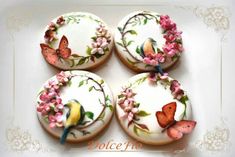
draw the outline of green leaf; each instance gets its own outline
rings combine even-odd
[[[182,39],[176,39],[175,42],[179,44],[182,44]]]
[[[77,54],[72,54],[71,56],[75,58],[81,57]]]
[[[91,92],[94,87],[95,86],[91,86],[90,88],[89,86],[89,92]]]
[[[95,53],[94,56],[97,58],[99,58],[103,56],[104,54]]]
[[[145,112],[147,111],[141,110],[135,115],[142,117],[144,117],[150,115],[150,113]]]
[[[104,80],[102,78],[100,81],[100,84],[103,84],[104,82]]]
[[[135,42],[131,40],[131,42],[130,40],[127,44],[128,47],[132,42]]]
[[[70,79],[67,84],[68,84],[69,88],[72,84],[72,81]]]
[[[97,37],[95,36],[90,38],[93,40],[96,41]]]
[[[118,27],[118,30],[121,32],[123,32],[123,29],[120,27]]]
[[[110,95],[106,95],[105,97],[105,101],[110,101],[109,96]]]
[[[132,61],[128,58],[126,58],[129,63],[133,65],[137,64],[135,63],[137,62]]]
[[[77,64],[77,65],[81,65],[84,64],[87,59],[88,58],[83,57],[85,58],[81,58]]]
[[[88,111],[86,112],[85,113],[85,114],[88,118],[93,120],[94,114],[93,112]]]
[[[70,67],[73,67],[75,64],[75,60],[71,59],[73,60],[69,60],[72,61],[70,63]]]
[[[136,125],[134,125],[133,128],[134,133],[138,136],[139,136],[138,131],[138,129]]]
[[[137,45],[136,50],[136,54],[137,52],[140,56],[141,52],[141,51],[139,47]]]
[[[86,51],[87,55],[91,56],[89,55],[91,55],[92,48],[88,46],[87,47]]]
[[[137,32],[134,30],[129,30],[128,32],[133,35],[137,35]]]
[[[78,88],[79,87],[80,87],[84,84],[84,80],[80,81]]]
[[[144,82],[147,78],[148,77],[141,77],[143,78],[138,78],[140,79],[136,80],[136,82],[138,85]]]
[[[111,110],[109,111],[113,112],[113,106],[111,105],[107,105],[107,107]]]
[[[186,95],[182,96],[182,98],[180,99],[180,103],[181,102],[186,105],[186,101],[188,101],[189,100],[187,96],[188,95]]]
[[[135,102],[134,106],[138,108],[140,105],[140,103],[137,103]]]
[[[124,46],[122,43],[118,42],[115,42],[122,47]]]
[[[145,131],[147,131],[145,130],[149,131],[149,127],[148,129],[147,125],[143,124],[136,124],[140,127],[138,128],[141,129]]]
[[[118,95],[118,99],[125,97],[123,96],[125,95],[122,94]]]
[[[144,20],[144,25],[147,24],[148,19],[146,17]]]
[[[160,21],[156,20],[156,23],[159,24],[160,24]]]
[[[100,116],[99,115],[98,120],[102,121],[104,123],[103,117],[104,119],[105,115],[105,112],[102,112]]]

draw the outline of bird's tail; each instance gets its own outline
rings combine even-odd
[[[66,129],[65,127],[62,135],[60,139],[60,143],[63,144],[65,143],[67,137],[70,130],[70,127],[66,127]]]

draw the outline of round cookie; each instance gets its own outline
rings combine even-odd
[[[44,35],[44,39],[42,40],[40,45],[42,54],[47,62],[52,65],[60,69],[66,70],[75,69],[89,69],[94,68],[101,64],[110,56],[113,44],[113,41],[109,30],[106,24],[98,17],[90,13],[80,12],[74,12],[70,13],[64,14],[52,20],[48,25],[45,30]]]
[[[68,71],[64,72],[62,71],[55,76],[46,81],[46,82],[40,90],[37,100],[37,112],[38,118],[41,124],[45,130],[55,137],[60,138],[60,142],[63,143],[66,141],[71,142],[81,142],[90,139],[96,135],[104,129],[112,118],[114,105],[113,98],[112,94],[110,89],[103,79],[96,75],[92,73],[83,71]],[[67,134],[67,137],[63,137],[63,134]]]
[[[168,15],[161,15],[157,13],[148,11],[138,11],[129,14],[120,21],[117,28],[115,32],[115,45],[117,53],[122,62],[130,68],[135,71],[139,72],[156,70],[156,66],[160,65],[164,69],[170,68],[179,58],[183,50],[181,32],[177,30],[176,23],[173,22]]]
[[[127,83],[124,85],[117,98],[116,111],[117,118],[121,126],[128,135],[143,143],[147,144],[156,145],[163,145],[182,138],[184,134],[190,133],[196,125],[196,121],[189,120],[191,117],[191,108],[190,103],[186,94],[177,80],[175,80],[167,76],[163,76],[158,74],[152,73],[142,73],[135,76],[129,79]]]

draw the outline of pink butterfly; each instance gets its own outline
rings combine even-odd
[[[71,54],[71,50],[72,49],[68,48],[68,38],[67,40],[66,36],[62,36],[61,41],[60,39],[59,47],[58,49],[54,49],[49,46],[49,45],[42,43],[40,45],[42,53],[46,60],[51,64],[56,64],[57,60],[58,62],[60,58],[67,59]]]
[[[159,125],[163,128],[162,132],[167,131],[167,135],[174,140],[177,140],[182,138],[184,134],[188,134],[191,133],[194,128],[196,124],[196,121],[186,120],[175,121],[174,117],[176,110],[176,102],[172,102],[167,104],[162,107],[162,111],[157,111],[156,113],[156,117]]]

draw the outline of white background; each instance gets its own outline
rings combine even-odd
[[[235,40],[233,35],[235,31],[234,22],[234,1],[223,0],[205,1],[201,0],[195,1],[190,1],[186,0],[182,1],[153,1],[148,0],[128,1],[123,0],[115,1],[71,1],[67,0],[62,1],[58,0],[50,1],[32,1],[28,0],[6,1],[1,0],[0,13],[0,65],[0,118],[1,122],[0,135],[0,146],[1,156],[88,156],[102,156],[100,155],[125,156],[135,155],[142,156],[233,156],[235,155],[235,126],[234,113],[235,105],[233,101],[235,85],[234,86],[235,75],[233,67],[235,67],[234,56],[234,52],[235,48],[234,44]],[[185,51],[179,64],[169,71],[170,76],[179,80],[187,91],[193,105],[194,118],[198,121],[198,125],[193,133],[182,140],[166,146],[156,147],[144,146],[142,149],[135,152],[112,152],[104,150],[99,153],[97,149],[90,151],[87,147],[87,143],[61,146],[58,141],[45,133],[38,123],[35,111],[35,101],[37,91],[44,82],[59,71],[46,63],[43,59],[40,53],[39,44],[43,29],[48,22],[55,17],[66,12],[77,11],[86,11],[94,13],[103,19],[113,30],[121,18],[130,12],[136,10],[150,10],[165,14],[169,14],[177,23],[179,28],[184,32],[183,36]],[[114,53],[110,60],[102,66],[93,71],[105,79],[113,91],[115,96],[122,83],[135,74],[120,62]],[[16,151],[12,148],[12,143],[8,142],[7,135],[8,129],[14,128],[19,127],[22,132],[28,132],[32,140],[38,140],[45,147],[50,150],[46,152],[42,151],[36,152],[28,150]],[[226,10],[230,25],[226,31],[215,31],[214,26],[207,26],[202,17],[195,16],[195,8],[206,8],[221,7]],[[218,151],[198,148],[195,143],[202,140],[204,136],[208,132],[212,131],[217,127],[224,127],[230,133],[228,140],[227,149]],[[130,139],[122,130],[114,117],[110,125],[102,135],[94,139],[104,143],[106,143],[110,140],[123,143]],[[221,43],[221,38],[224,34],[224,39]]]

